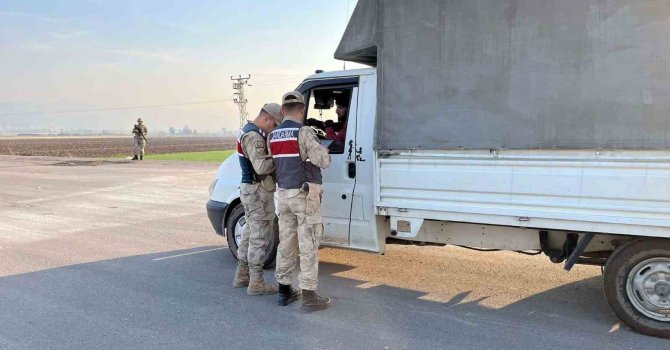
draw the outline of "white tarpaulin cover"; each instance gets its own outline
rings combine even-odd
[[[409,1],[388,0],[359,0],[336,53],[335,58],[378,66],[378,106],[377,149],[449,149],[462,148],[483,149],[496,148],[519,149],[557,148],[572,149],[614,148],[633,149],[662,149],[670,146],[670,2],[659,0],[432,0]]]

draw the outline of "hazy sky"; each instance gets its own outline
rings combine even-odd
[[[116,110],[100,112],[36,114],[27,113],[57,112],[225,100],[233,98],[230,76],[251,73],[253,87],[248,88],[249,112],[253,117],[264,102],[279,101],[283,93],[296,87],[301,80],[316,69],[341,70],[343,63],[332,58],[349,18],[357,0],[265,1],[261,0],[231,1],[214,0],[182,1],[69,0],[51,1],[2,0],[0,7],[0,127],[19,126],[81,127],[99,129],[131,128],[136,117],[141,115],[150,127],[157,129],[180,128],[186,125],[199,130],[217,130],[223,127],[237,127],[237,109],[232,100],[216,103],[135,110]],[[356,67],[348,62],[347,69]]]

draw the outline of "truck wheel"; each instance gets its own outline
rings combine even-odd
[[[228,246],[233,256],[238,260],[237,252],[243,229],[246,224],[246,220],[244,214],[244,209],[241,203],[238,203],[232,210],[228,216],[227,223],[224,223],[226,229]],[[264,267],[269,268],[273,266],[275,262],[276,254],[279,241],[278,224],[276,217],[273,227],[273,233],[266,251],[264,262]]]
[[[645,334],[665,338],[670,338],[670,240],[666,239],[649,238],[630,241],[617,248],[609,258],[605,268],[604,281],[604,289],[605,297],[609,305],[620,320],[631,328]]]

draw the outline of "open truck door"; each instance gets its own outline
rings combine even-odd
[[[305,95],[308,107],[305,123],[315,129],[323,145],[328,147],[331,155],[331,167],[322,170],[324,189],[322,205],[324,232],[322,240],[323,245],[342,246],[349,246],[350,240],[350,226],[352,215],[356,205],[353,194],[356,182],[355,151],[356,120],[357,116],[358,79],[331,79],[320,81],[307,82],[300,87],[300,91]],[[362,207],[362,203],[358,203],[358,208]]]

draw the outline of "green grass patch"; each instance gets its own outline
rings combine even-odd
[[[182,152],[178,153],[156,154],[146,154],[143,159],[150,160],[165,160],[188,161],[199,161],[222,162],[232,154],[236,151],[233,150],[227,150],[223,151],[217,151],[195,152]]]

